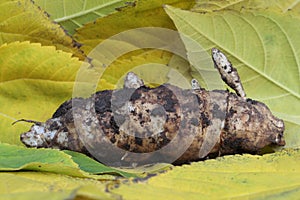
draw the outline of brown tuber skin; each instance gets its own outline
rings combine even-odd
[[[282,120],[275,117],[265,104],[246,98],[240,81],[236,86],[237,72],[224,55],[218,56],[219,50],[213,49],[213,58],[216,65],[230,63],[231,70],[226,72],[227,81],[233,80],[235,84],[226,82],[229,85],[233,85],[233,89],[238,90],[239,95],[221,90],[207,91],[201,88],[196,80],[192,80],[192,89],[186,90],[167,84],[154,88],[149,88],[143,85],[143,81],[130,71],[126,77],[123,89],[112,91],[113,90],[99,91],[87,99],[78,98],[69,100],[61,105],[54,114],[52,118],[43,123],[35,123],[28,132],[21,134],[21,140],[27,147],[45,147],[71,150],[87,154],[101,161],[106,160],[105,164],[117,165],[144,164],[156,162],[169,162],[180,164],[228,154],[245,153],[257,154],[267,146],[273,145],[278,146],[284,146],[285,142],[283,138],[284,124]],[[142,157],[135,156],[124,152],[144,153]],[[224,62],[214,59],[226,59]],[[163,148],[171,145],[173,148]],[[116,148],[123,149],[116,152]],[[234,71],[233,76],[229,71]],[[90,149],[97,150],[91,152]]]

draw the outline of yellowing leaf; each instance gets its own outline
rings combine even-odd
[[[99,19],[94,22],[87,24],[78,30],[74,37],[80,43],[84,44],[81,49],[87,54],[94,48],[103,40],[121,32],[131,29],[143,27],[162,27],[166,28],[175,29],[174,25],[162,8],[163,4],[168,4],[172,5],[186,9],[190,8],[194,3],[194,1],[167,0],[162,2],[158,0],[150,1],[144,0],[136,1],[136,5],[127,7],[118,12],[108,16]]]
[[[183,199],[277,199],[297,199],[300,194],[300,167],[300,150],[289,150],[261,156],[244,155],[242,156],[228,156],[212,160],[208,160],[204,162],[197,162],[190,165],[185,165],[181,167],[176,167],[172,170],[147,179],[135,178],[131,183],[123,183],[116,189],[111,190],[115,194],[121,195],[125,199],[172,199],[176,200]],[[138,190],[140,195],[136,195]]]
[[[72,38],[68,36],[60,26],[50,21],[47,15],[35,5],[33,3],[31,0],[1,0],[0,3],[0,36],[1,34],[0,44],[8,43],[16,41],[27,41],[36,42],[40,43],[44,45],[54,45],[58,49],[68,52],[72,53],[80,58],[84,58],[83,53],[79,50],[78,45]]]
[[[43,9],[49,13],[51,19],[63,26],[70,34],[73,34],[77,28],[81,27],[85,24],[93,21],[98,18],[103,17],[114,12],[116,12],[115,8],[121,7],[126,5],[123,0],[95,0],[91,1],[57,0],[35,0],[34,2]]]
[[[101,42],[106,41],[117,34],[130,30],[136,30],[137,28],[152,27],[163,27],[173,29],[175,29],[174,25],[168,16],[167,16],[162,7],[164,3],[168,3],[174,5],[184,8],[189,8],[195,3],[192,1],[187,1],[185,2],[177,0],[159,1],[150,1],[140,0],[130,6],[120,9],[120,11],[111,15],[101,18],[92,23],[87,24],[78,30],[74,37],[78,41],[83,44],[84,44],[81,49],[92,59],[95,66],[109,66],[103,60],[94,55],[89,54],[91,51],[96,49],[95,47],[102,44]],[[167,64],[170,60],[171,54],[159,50],[155,51],[150,50],[145,47],[147,49],[140,48],[139,50],[131,51],[123,55],[117,55],[118,59],[114,60],[113,64],[107,68],[103,78],[110,83],[114,83],[118,82],[119,86],[123,79],[121,77],[125,75],[126,72],[131,71],[138,72],[134,69],[138,69],[140,77],[150,80],[155,80],[153,85],[165,82],[169,70],[168,67],[161,65],[157,67],[149,63]],[[130,42],[130,37],[134,38],[134,41],[141,41],[142,44],[146,37],[149,38],[153,37],[143,33],[142,31],[136,31],[134,35],[127,36],[125,40]],[[112,50],[111,54],[115,55],[119,51],[119,47],[117,44]],[[103,89],[100,84],[98,89]],[[140,68],[143,64],[143,70]],[[113,89],[116,86],[112,86]]]
[[[1,199],[12,200],[30,200],[37,200],[44,199],[42,200],[63,199],[115,199],[116,195],[109,194],[108,192],[105,192],[106,187],[104,183],[97,181],[89,179],[84,179],[74,178],[69,176],[65,176],[57,174],[36,172],[2,172],[0,175],[0,193]]]
[[[108,81],[113,84],[119,88],[123,87],[124,80],[124,76],[130,71],[134,72],[140,77],[144,80],[145,84],[151,85],[152,84],[156,85],[161,84],[168,82],[168,74],[171,68],[167,65],[173,54],[159,50],[152,50],[152,51],[137,53],[138,54],[127,59],[118,59],[108,67],[103,74],[102,79]],[[103,91],[103,85],[99,84],[98,89]],[[109,88],[114,89],[115,88]]]
[[[259,11],[247,12],[223,11],[203,14],[183,10],[167,6],[166,11],[173,20],[178,30],[195,40],[208,51],[213,47],[217,47],[223,51],[237,68],[240,74],[246,92],[250,98],[259,100],[267,104],[275,115],[286,121],[286,128],[285,135],[287,143],[287,147],[300,147],[300,76],[300,55],[297,50],[300,49],[300,41],[298,36],[300,35],[299,19],[286,15],[267,11],[261,12]]]
[[[22,118],[40,121],[44,121],[50,118],[59,105],[71,97],[74,82],[77,71],[83,63],[76,58],[72,58],[70,54],[55,50],[55,47],[43,47],[39,44],[32,44],[28,42],[5,44],[0,47],[0,124],[1,130],[0,137],[0,141],[12,144],[21,144],[19,138],[21,133],[27,131],[31,125],[27,123],[18,123],[12,127],[13,122]]]

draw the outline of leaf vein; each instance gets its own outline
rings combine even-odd
[[[106,7],[111,6],[120,2],[122,1],[120,0],[113,0],[115,1],[110,1],[107,3],[97,6],[94,7],[90,9],[82,11],[83,12],[80,12],[67,16],[66,15],[63,17],[55,19],[55,22],[59,22],[66,21],[70,19],[82,16],[94,11],[105,8]]]
[[[269,19],[279,28],[287,40],[288,41],[288,45],[289,45],[293,53],[293,57],[294,57],[297,64],[298,72],[298,79],[300,83],[300,62],[296,52],[296,49],[288,36],[288,35],[282,26],[276,22],[276,20],[271,19],[273,18],[267,18]]]

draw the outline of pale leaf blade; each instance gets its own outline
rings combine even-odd
[[[291,13],[297,16],[299,16],[300,3],[298,0],[287,0],[283,1],[273,0],[264,1],[258,0],[227,0],[223,1],[217,0],[197,0],[195,5],[193,9],[192,10],[196,12],[211,12],[223,10],[227,9],[228,10],[233,10],[240,11],[244,9],[259,10],[272,10],[282,12],[284,13],[287,12]]]

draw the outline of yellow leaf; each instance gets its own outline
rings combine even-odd
[[[163,1],[155,0],[156,1],[138,0],[135,6],[131,7],[127,7],[116,13],[110,15],[106,17],[100,18],[94,22],[87,24],[78,30],[74,37],[80,43],[85,44],[80,48],[87,54],[94,48],[103,40],[121,32],[131,29],[143,27],[162,27],[166,28],[175,29],[174,25],[168,16],[167,16],[162,7],[165,4],[173,5],[180,8],[187,9],[191,7],[195,2],[191,0],[187,1],[173,0],[167,0]]]
[[[197,162],[190,165],[185,165],[181,167],[176,167],[172,170],[162,174],[159,174],[151,178],[137,178],[129,183],[123,183],[116,189],[111,190],[115,194],[122,195],[123,198],[132,200],[137,199],[175,199],[173,200],[183,199],[272,199],[276,198],[281,199],[297,199],[300,194],[300,150],[289,150],[261,156],[246,155],[240,156],[227,156],[212,160],[208,160],[204,162]],[[138,190],[140,195],[136,195]]]
[[[0,33],[1,37],[0,44],[8,43],[16,41],[27,41],[36,42],[40,43],[44,45],[54,45],[58,49],[68,52],[72,53],[82,59],[84,58],[83,53],[78,49],[79,45],[69,36],[65,32],[61,27],[50,20],[46,14],[35,5],[33,3],[31,0],[1,0],[0,3]]]
[[[146,52],[142,52],[138,54],[127,59],[118,59],[108,67],[103,74],[102,79],[107,81],[112,84],[114,87],[109,89],[115,89],[115,85],[119,88],[123,87],[124,79],[125,75],[130,71],[134,72],[140,77],[144,80],[145,84],[152,85],[152,86],[168,82],[167,76],[171,68],[166,66],[171,58],[172,54],[170,53],[159,50],[154,50]],[[99,83],[98,90],[102,90],[105,89],[102,84]]]
[[[43,200],[54,199],[73,199],[77,198],[84,199],[115,199],[116,195],[112,195],[105,191],[106,188],[105,183],[89,179],[85,179],[75,178],[67,176],[56,174],[36,172],[5,172],[7,173],[2,172],[0,175],[0,193],[1,199],[14,200],[18,199],[23,200],[30,199],[30,200],[34,199],[38,200],[43,199]]]
[[[183,8],[189,8],[195,3],[192,1],[167,0],[162,2],[157,0],[152,1],[141,0],[130,6],[119,9],[119,11],[108,16],[100,18],[94,22],[87,24],[78,30],[74,37],[78,41],[83,44],[82,49],[93,61],[94,66],[102,66],[105,62],[96,55],[88,54],[93,50],[97,51],[95,47],[115,35],[130,30],[136,30],[137,28],[150,27],[162,27],[171,29],[175,29],[174,25],[170,19],[163,10],[162,6],[167,3],[173,5]],[[129,71],[134,71],[144,79],[149,83],[150,81],[152,86],[166,82],[170,78],[166,76],[170,70],[168,66],[162,66],[168,64],[171,58],[171,54],[161,50],[157,50],[142,49],[129,52],[124,55],[119,55],[118,59],[106,69],[102,80],[105,80],[110,83],[118,83],[119,86],[123,84],[123,80],[122,77]],[[145,37],[150,38],[154,36],[144,35],[137,31],[133,34],[134,41],[141,41],[141,44],[145,39]],[[119,46],[115,46],[110,54],[115,54],[118,50]],[[130,40],[130,36],[125,34],[127,38],[125,38]],[[98,89],[103,89],[100,83]],[[116,87],[112,85],[111,89]],[[166,38],[158,38],[162,40]],[[185,71],[189,71],[188,67]],[[191,78],[186,76],[189,80]],[[187,72],[185,75],[189,75]]]
[[[55,50],[55,47],[43,47],[39,44],[32,44],[28,42],[15,42],[15,43],[0,45],[0,121],[1,132],[0,137],[0,141],[12,144],[21,144],[19,136],[22,132],[29,130],[31,124],[25,123],[18,123],[12,127],[13,122],[22,118],[40,121],[44,121],[50,117],[58,107],[62,103],[71,97],[73,86],[77,71],[83,63],[76,58],[72,58],[70,54]]]

